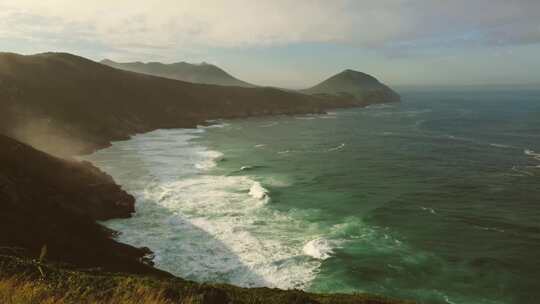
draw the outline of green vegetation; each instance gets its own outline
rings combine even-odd
[[[307,293],[295,290],[289,291],[266,288],[255,288],[249,289],[220,284],[201,284],[187,281],[177,278],[171,278],[167,279],[117,273],[109,273],[96,270],[83,270],[73,269],[65,265],[44,264],[38,261],[12,256],[0,255],[0,303],[12,304],[65,303],[103,303],[107,304],[140,303],[164,304],[173,303],[200,304],[225,303],[254,304],[305,303],[318,304],[316,303],[403,304],[412,302],[391,300],[371,295],[358,294],[354,295],[323,295]],[[42,267],[44,277],[38,267]]]

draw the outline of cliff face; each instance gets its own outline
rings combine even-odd
[[[364,73],[352,70],[346,70],[333,76],[313,87],[302,91],[308,94],[321,94],[341,96],[346,96],[348,95],[359,101],[367,103],[394,102],[400,101],[400,96],[395,92],[372,76]]]
[[[254,85],[248,83],[240,80],[232,76],[222,69],[214,65],[205,63],[197,64],[193,64],[182,62],[167,64],[156,62],[148,62],[150,63],[135,62],[121,63],[106,59],[99,62],[111,67],[123,70],[167,78],[188,82],[204,84],[209,84],[225,86],[254,87]]]
[[[209,119],[242,117],[249,116],[275,114],[318,113],[330,108],[353,106],[359,104],[350,98],[324,96],[320,97],[312,96],[270,88],[251,88],[229,87],[189,83],[118,70],[74,55],[59,53],[50,53],[28,56],[5,53],[0,55],[0,132],[56,155],[70,155],[87,152],[108,145],[110,141],[125,139],[134,134],[160,128],[171,128],[192,127]]]
[[[140,249],[112,241],[113,232],[99,225],[94,221],[122,217],[130,217],[134,210],[134,198],[115,184],[112,178],[87,162],[58,159],[10,138],[0,135],[0,247],[20,248],[28,255],[33,257],[38,256],[43,246],[48,248],[47,257],[52,261],[72,263],[84,267],[102,267],[110,271],[126,271],[138,273],[160,273],[140,261],[149,253],[149,249]]]

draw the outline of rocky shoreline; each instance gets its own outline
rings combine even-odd
[[[116,70],[74,55],[51,53],[32,56],[24,56],[13,54],[0,54],[0,178],[0,280],[17,276],[33,282],[37,279],[53,286],[59,291],[69,288],[88,289],[102,296],[108,295],[107,291],[119,287],[118,282],[139,280],[142,287],[151,289],[157,285],[168,286],[166,299],[179,303],[196,288],[197,297],[203,299],[193,303],[403,303],[369,295],[316,295],[295,291],[284,291],[264,288],[247,289],[226,285],[199,284],[185,281],[153,267],[151,251],[147,248],[137,248],[114,241],[115,232],[100,225],[97,221],[130,217],[135,211],[135,198],[116,184],[113,178],[86,161],[77,161],[71,157],[110,146],[112,141],[124,140],[135,134],[162,128],[194,128],[212,119],[229,119],[269,115],[288,115],[322,113],[331,108],[362,106],[385,100],[363,101],[344,96],[311,96],[268,88],[227,88],[209,85],[198,85]],[[278,302],[271,300],[277,296],[283,298]]]

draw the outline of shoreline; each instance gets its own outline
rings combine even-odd
[[[130,181],[116,179],[118,183],[132,192],[137,200],[136,211],[139,215],[135,218],[106,223],[107,227],[121,233],[117,240],[135,246],[149,246],[157,258],[164,252],[168,252],[163,261],[155,260],[157,268],[182,276],[182,272],[190,274],[190,278],[200,282],[215,282],[217,277],[229,277],[219,281],[241,287],[297,288],[306,289],[323,259],[305,253],[306,244],[313,244],[313,237],[303,240],[294,247],[279,240],[260,239],[244,221],[259,220],[257,214],[266,210],[265,205],[269,203],[271,194],[255,179],[246,174],[230,176],[225,174],[212,175],[212,170],[217,166],[222,153],[192,140],[202,136],[211,125],[194,129],[158,130],[153,134],[138,136],[132,139],[134,143],[120,142],[118,148],[102,155],[98,152],[87,159],[97,165],[109,168],[108,173],[118,177],[130,175]],[[160,161],[162,156],[170,160],[172,169],[165,164],[158,166],[145,165],[154,177],[150,180],[137,174],[132,164],[115,165],[118,159],[132,159],[132,150],[139,146],[136,158],[150,164]],[[288,267],[278,270],[272,269],[272,264],[278,260],[291,259],[297,256],[305,256],[305,261],[295,262],[294,271]],[[160,159],[145,153],[146,139],[154,143],[151,150],[160,149]],[[268,252],[259,250],[253,242],[260,245],[269,242],[266,247],[274,249]],[[230,218],[229,213],[241,213],[243,219],[239,222]],[[140,228],[147,222],[163,223],[159,227]],[[212,270],[214,265],[220,265],[225,260],[229,261],[222,267],[229,270]],[[201,239],[200,245],[193,245],[193,251],[189,243],[190,239]],[[171,185],[166,176],[178,176]],[[199,252],[213,251],[217,254],[213,257]],[[257,260],[255,264],[246,263],[246,257]],[[214,193],[215,197],[210,199],[201,193]],[[169,241],[171,233],[181,240]],[[221,186],[234,187],[235,191],[226,190]],[[194,208],[200,209],[195,216],[192,212]],[[246,233],[245,237],[238,237],[238,233]],[[160,235],[160,242],[156,242],[156,235]],[[232,203],[240,199],[239,206]],[[169,155],[164,151],[176,151]],[[297,253],[289,257],[291,250]],[[214,208],[223,212],[213,212]],[[168,142],[164,147],[161,141]],[[176,187],[182,187],[181,192]],[[243,248],[253,248],[247,251]],[[168,207],[162,208],[163,203]]]
[[[185,281],[179,277],[150,266],[144,257],[150,253],[148,248],[137,248],[108,239],[114,234],[112,230],[107,230],[109,234],[104,241],[113,243],[116,248],[109,253],[117,256],[121,254],[120,249],[127,255],[137,254],[137,260],[123,261],[125,267],[120,269],[114,264],[104,264],[99,262],[100,256],[93,257],[98,262],[89,265],[76,262],[70,265],[65,263],[69,261],[69,257],[80,257],[78,253],[71,254],[67,252],[62,252],[68,259],[61,258],[55,259],[52,253],[46,254],[46,262],[39,262],[40,267],[50,267],[45,282],[49,282],[58,291],[72,288],[70,284],[87,284],[94,281],[98,284],[85,287],[99,292],[100,296],[108,294],[98,290],[100,285],[108,281],[110,275],[116,276],[120,282],[124,280],[138,280],[138,276],[143,276],[148,288],[156,284],[166,285],[174,289],[167,292],[174,298],[185,297],[177,293],[189,286],[200,286],[194,289],[201,296],[205,297],[210,294],[217,293],[221,299],[232,297],[243,300],[237,303],[251,303],[249,299],[257,298],[259,303],[268,303],[277,296],[281,299],[276,303],[335,303],[336,301],[350,303],[413,303],[404,301],[392,300],[379,296],[363,294],[359,295],[327,294],[321,294],[307,293],[295,290],[283,290],[263,287],[255,288],[244,288],[226,284],[206,283],[202,284]],[[22,255],[10,253],[4,250],[0,251],[0,280],[11,278],[15,275],[26,278],[33,282],[38,282],[41,275],[35,265],[35,257],[39,255],[39,249],[43,250],[43,244],[47,244],[51,253],[62,248],[47,242],[38,242],[34,251]],[[47,176],[52,172],[60,173],[57,166],[64,163],[85,164],[96,167],[84,161],[68,160],[57,158],[13,140],[9,139],[15,147],[22,147],[29,152],[21,161],[29,170],[33,168],[31,159],[38,158],[44,158],[48,161],[36,161],[42,165],[49,164],[54,168],[41,172]],[[101,176],[105,176],[118,190],[123,191],[110,175],[97,169]],[[5,149],[8,158],[7,163],[17,164],[8,159],[22,156],[20,152],[12,154],[10,149]],[[67,235],[73,237],[77,236],[77,232],[71,228],[61,230]],[[73,215],[61,213],[59,219],[70,219]],[[44,177],[45,186],[54,181],[49,177]],[[73,179],[73,173],[61,175],[68,179]],[[84,182],[83,186],[92,188],[93,183]],[[99,251],[104,250],[99,244],[92,248]],[[29,172],[25,174],[27,178],[32,177],[35,173]],[[102,202],[104,198],[97,198],[94,202]],[[90,221],[89,225],[97,225],[95,221]],[[43,215],[53,212],[50,208]],[[28,201],[31,209],[33,200]],[[105,195],[99,191],[96,195]],[[204,301],[203,303],[221,303]],[[36,188],[31,186],[26,191]],[[14,148],[13,152],[22,148]],[[65,195],[61,191],[56,194]],[[50,220],[43,223],[49,225]],[[80,221],[72,224],[80,225]],[[133,263],[131,267],[127,263]],[[26,218],[32,220],[31,216]]]

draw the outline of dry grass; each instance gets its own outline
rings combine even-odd
[[[174,303],[166,299],[163,295],[163,291],[128,281],[119,285],[106,296],[104,297],[94,294],[90,294],[84,289],[73,289],[66,292],[60,291],[50,286],[43,282],[27,280],[23,278],[9,278],[0,280],[0,303],[9,304],[73,304],[77,303],[86,304],[129,304],[133,303],[150,304],[170,304]]]
[[[10,256],[0,255],[0,304],[129,304],[133,303],[148,304],[266,304],[410,304],[414,302],[394,300],[367,294],[346,295],[342,294],[314,294],[296,290],[284,290],[265,288],[248,289],[222,284],[202,284],[172,277],[166,278],[159,278],[148,276],[104,272],[96,269],[79,270],[71,268],[67,265],[53,264],[48,264],[32,260]]]

